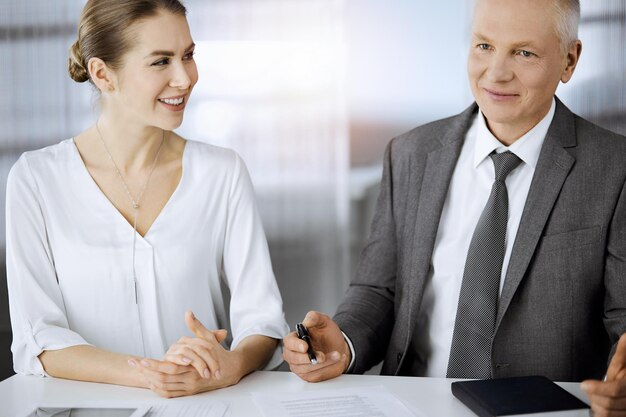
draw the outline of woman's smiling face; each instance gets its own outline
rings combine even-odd
[[[186,17],[161,10],[156,16],[138,21],[129,31],[134,46],[123,56],[121,68],[115,72],[117,83],[115,90],[110,96],[110,103],[125,115],[148,126],[155,126],[165,130],[173,130],[182,124],[184,110],[192,90],[198,79],[198,71],[193,57],[195,44],[192,39]]]

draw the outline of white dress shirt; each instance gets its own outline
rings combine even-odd
[[[133,228],[104,195],[88,172],[72,138],[55,145],[22,155],[10,172],[7,185],[7,270],[13,340],[12,347],[15,371],[24,374],[46,375],[37,355],[44,351],[89,344],[111,351],[160,359],[169,347],[184,335],[193,336],[184,324],[184,312],[191,309],[208,329],[228,328],[232,348],[249,335],[258,334],[280,339],[289,331],[282,310],[282,301],[273,274],[267,245],[248,173],[243,162],[234,151],[188,140],[184,151],[180,183],[144,237],[136,236],[137,304],[135,299],[132,265]],[[282,360],[278,348],[268,367],[277,366]]]
[[[413,339],[418,351],[426,363],[425,376],[438,377],[446,376],[459,298],[466,258],[474,230],[491,192],[495,176],[495,169],[489,154],[495,150],[498,154],[509,150],[521,159],[522,163],[507,176],[506,180],[509,202],[509,213],[500,286],[502,290],[513,246],[528,193],[543,143],[555,112],[556,105],[554,98],[549,112],[536,126],[508,147],[499,142],[488,129],[483,114],[479,111],[468,132],[455,168],[443,208],[435,242],[428,279],[426,283]]]

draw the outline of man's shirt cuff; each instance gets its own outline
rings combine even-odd
[[[355,351],[352,343],[349,337],[342,331],[342,334],[349,347],[351,354],[351,360],[349,365],[345,373],[349,373],[352,371],[355,361]]]

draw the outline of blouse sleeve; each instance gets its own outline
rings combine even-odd
[[[57,280],[52,252],[49,243],[38,188],[28,163],[27,156],[23,155],[12,168],[8,176],[6,201],[7,277],[10,315],[13,335],[12,348],[14,369],[17,373],[47,376],[38,357],[44,350],[55,350],[77,345],[84,345],[88,344],[81,336],[69,329],[62,296]]]
[[[230,189],[223,257],[223,267],[231,294],[230,307],[230,319],[233,336],[232,349],[248,336],[258,334],[278,339],[282,339],[290,331],[284,317],[281,295],[276,283],[270,260],[269,251],[261,221],[256,205],[251,181],[244,163],[239,156],[235,154],[234,172]],[[266,366],[266,370],[276,367],[282,362],[281,351],[278,347],[271,359]]]

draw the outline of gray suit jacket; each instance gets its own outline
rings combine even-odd
[[[554,380],[571,381],[602,377],[612,348],[626,327],[626,138],[598,127],[573,114],[557,99],[556,112],[542,148],[520,223],[500,300],[492,351],[492,365],[494,377],[542,374]],[[386,150],[382,184],[369,240],[362,254],[358,269],[334,318],[354,344],[356,356],[353,372],[360,374],[384,359],[382,374],[403,375],[403,360],[420,360],[407,355],[431,262],[436,233],[451,177],[467,131],[477,110],[475,103],[461,114],[419,127],[392,140]]]

